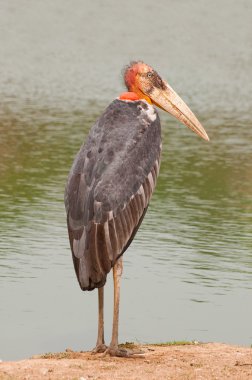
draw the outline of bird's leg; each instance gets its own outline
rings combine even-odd
[[[122,257],[118,259],[113,268],[114,291],[114,305],[113,320],[112,337],[110,345],[111,350],[112,349],[118,349],[118,333],[119,313],[120,292],[120,285],[123,268],[123,266]]]
[[[98,334],[96,346],[93,350],[92,352],[95,353],[101,353],[106,351],[107,347],[105,344],[104,337],[104,287],[100,287],[102,288],[98,288],[98,314],[99,312],[98,321]]]
[[[110,354],[111,356],[126,357],[131,357],[134,355],[144,353],[139,351],[137,352],[131,350],[127,350],[118,346],[118,334],[119,312],[120,290],[120,282],[122,274],[123,268],[122,256],[116,262],[113,268],[114,291],[114,305],[113,320],[112,337],[110,345],[105,352],[105,354]]]

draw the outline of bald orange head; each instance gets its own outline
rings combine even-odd
[[[162,82],[161,78],[158,75],[153,69],[152,67],[148,65],[141,61],[131,62],[129,66],[126,67],[124,74],[124,78],[125,84],[129,91],[137,94],[140,99],[145,99],[148,103],[152,104],[152,100],[148,95],[148,93],[151,88],[151,80],[155,75],[159,77],[160,81]]]
[[[173,89],[169,85],[167,82],[163,81],[156,71],[150,66],[141,61],[131,62],[129,66],[126,67],[124,74],[124,78],[125,84],[129,91],[135,95],[130,94],[130,100],[144,99],[149,103],[157,106],[170,113],[204,139],[208,141],[209,139],[206,132],[194,114]],[[125,95],[124,99],[129,99],[126,95]]]

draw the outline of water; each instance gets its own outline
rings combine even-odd
[[[74,156],[92,124],[107,104],[123,90],[120,69],[132,59],[142,59],[155,67],[196,112],[212,140],[207,144],[160,110],[163,132],[163,151],[161,171],[157,187],[142,227],[125,255],[120,322],[120,340],[148,342],[191,339],[206,341],[219,341],[247,345],[252,343],[251,321],[252,317],[251,295],[252,283],[252,130],[251,126],[252,32],[251,26],[252,6],[250,1],[227,1],[206,3],[202,1],[160,1],[157,5],[149,1],[129,2],[45,1],[14,0],[0,3],[0,64],[2,73],[0,79],[0,214],[0,300],[0,358],[13,360],[41,352],[63,350],[68,347],[75,349],[90,349],[95,345],[96,335],[97,293],[80,291],[74,274],[68,242],[63,201],[65,181]],[[111,337],[112,283],[109,277],[105,292],[106,341]]]

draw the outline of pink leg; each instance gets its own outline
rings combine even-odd
[[[100,288],[98,288],[98,314],[99,312],[98,321],[98,333],[96,347],[93,349],[93,353],[98,353],[105,352],[105,351],[107,348],[104,341],[104,287]]]
[[[131,357],[135,355],[143,354],[143,351],[135,351],[123,349],[118,346],[118,335],[119,313],[120,291],[120,282],[123,270],[123,266],[122,257],[118,259],[113,268],[114,291],[114,305],[113,320],[112,337],[110,345],[105,352],[105,354],[110,354],[111,356],[126,357]]]

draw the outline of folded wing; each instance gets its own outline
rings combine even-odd
[[[65,194],[65,200],[69,237],[75,270],[80,286],[84,290],[90,290],[105,285],[107,275],[116,261],[124,252],[131,242],[140,225],[146,211],[157,180],[160,161],[161,143],[160,122],[157,114],[153,107],[142,101],[129,102],[114,100],[90,131],[86,144],[82,146],[75,160],[68,178]]]

